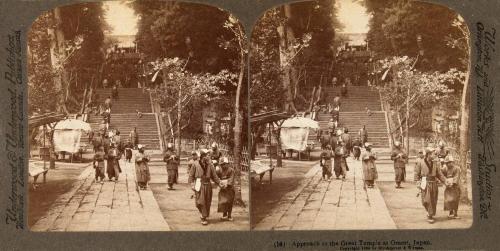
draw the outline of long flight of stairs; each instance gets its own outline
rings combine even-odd
[[[356,136],[363,125],[365,125],[368,133],[368,139],[370,143],[372,143],[374,148],[378,148],[389,149],[389,141],[387,133],[387,127],[385,113],[381,108],[381,102],[378,90],[365,86],[348,86],[348,93],[347,97],[341,97],[340,117],[339,118],[341,126],[347,127],[349,129],[349,133],[354,137]],[[320,112],[316,118],[319,123],[321,130],[328,130],[328,122],[331,118],[331,114]],[[324,89],[326,92],[327,102],[332,102],[335,96],[340,96],[340,87],[328,87]],[[366,111],[366,107],[371,110],[371,115],[368,115]]]
[[[110,128],[119,130],[123,140],[128,139],[131,131],[136,127],[139,135],[139,143],[145,145],[147,150],[160,150],[160,142],[156,115],[152,112],[150,96],[148,92],[143,92],[143,90],[138,88],[119,88],[119,99],[112,99],[111,115]],[[93,131],[97,132],[102,119],[101,115],[89,114],[88,122],[91,126]],[[111,95],[111,88],[106,89],[97,89],[95,90],[99,95],[97,102],[102,104],[107,97]],[[87,137],[81,137],[81,144],[88,144],[88,140]],[[142,117],[138,119],[136,111],[137,110],[143,113]]]

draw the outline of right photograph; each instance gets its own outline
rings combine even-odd
[[[458,13],[444,6],[416,1],[342,0],[320,0],[281,5],[265,12],[255,25],[251,35],[250,58],[250,84],[251,163],[250,174],[251,226],[252,230],[353,230],[386,229],[446,229],[469,228],[472,224],[472,202],[470,166],[470,85],[469,81],[470,55],[470,33],[465,21]]]

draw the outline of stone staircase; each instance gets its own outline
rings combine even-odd
[[[147,150],[160,150],[160,142],[156,115],[152,111],[150,97],[148,92],[143,93],[142,89],[136,88],[119,88],[119,98],[112,100],[111,117],[110,128],[119,130],[123,140],[127,140],[131,131],[136,127],[139,135],[139,143],[145,145]],[[88,122],[96,133],[103,118],[99,115],[89,114]],[[111,89],[96,89],[96,92],[99,93],[98,103],[103,103],[104,99],[111,95]],[[81,144],[88,144],[88,139],[84,135],[81,139]],[[143,114],[141,118],[137,118],[136,110],[140,110]]]
[[[358,135],[358,132],[364,124],[368,132],[368,139],[370,143],[373,143],[373,148],[381,148],[383,151],[389,148],[389,141],[387,133],[387,127],[385,113],[381,108],[381,104],[378,91],[365,86],[348,86],[348,97],[341,97],[341,108],[339,120],[341,126],[349,128],[349,133],[354,137]],[[330,114],[321,111],[316,117],[316,119],[319,123],[321,130],[328,130],[328,122],[331,118]],[[335,88],[329,87],[325,89],[327,93],[327,100],[332,100],[336,95],[340,96],[340,88]],[[368,115],[365,109],[367,106],[371,111],[371,115]]]

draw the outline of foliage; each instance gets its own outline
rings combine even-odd
[[[452,25],[458,16],[455,12],[448,8],[440,5],[406,0],[389,1],[373,0],[366,0],[365,3],[368,10],[372,15],[369,25],[368,39],[371,51],[374,51],[379,59],[389,56],[416,56],[422,49],[424,54],[416,67],[423,71],[446,71],[451,68],[456,68],[463,71],[466,66],[460,61],[463,57],[463,50],[458,50],[449,46],[447,42],[447,37],[459,38],[463,34],[456,26]],[[421,38],[421,42],[416,41],[419,35]]]
[[[58,7],[62,16],[59,24],[55,22],[53,11],[49,11],[42,14],[34,21],[28,35],[29,56],[28,61],[28,79],[30,98],[29,107],[30,113],[37,111],[53,111],[57,109],[56,99],[47,99],[47,95],[53,97],[62,92],[69,94],[66,99],[73,102],[68,104],[71,112],[77,112],[80,104],[76,101],[83,92],[86,83],[90,82],[96,75],[98,66],[104,61],[102,50],[104,38],[104,31],[107,27],[103,17],[102,3],[84,3]],[[48,29],[58,29],[63,33],[65,40],[61,42],[64,46],[64,53],[55,53],[56,62],[52,62],[50,52],[51,38],[48,33]],[[55,90],[53,78],[62,72],[68,73],[68,82],[63,83],[63,90]]]
[[[283,109],[286,89],[283,85],[282,75],[284,70],[290,66],[295,73],[292,92],[301,95],[308,87],[302,83],[312,83],[319,84],[319,76],[322,72],[318,68],[323,68],[334,56],[333,42],[335,35],[335,29],[342,26],[336,18],[334,5],[335,1],[323,1],[302,2],[289,4],[291,9],[291,16],[286,16],[282,5],[267,11],[258,21],[254,27],[251,39],[251,66],[252,84],[250,88],[250,94],[252,102],[252,112],[257,112],[262,109]],[[280,37],[277,30],[284,26],[290,27],[295,37],[287,37],[288,48],[281,48],[281,53],[286,59],[280,63]],[[300,102],[296,95],[294,102]]]
[[[406,113],[406,103],[408,98],[410,110],[409,123],[414,126],[423,118],[424,112],[428,112],[430,108],[443,105],[450,105],[450,100],[455,100],[454,104],[457,105],[456,101],[456,95],[454,90],[456,85],[462,85],[465,80],[465,73],[454,68],[444,73],[438,71],[430,72],[423,72],[413,67],[416,58],[402,57],[394,57],[382,60],[377,63],[377,71],[390,71],[389,80],[384,82],[377,87],[382,95],[383,101],[387,102],[401,114]],[[452,108],[457,111],[457,106]],[[406,119],[406,115],[401,116]]]

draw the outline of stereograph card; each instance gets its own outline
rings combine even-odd
[[[500,227],[500,206],[497,143],[499,61],[497,33],[500,5],[497,1],[325,0],[310,1],[260,0],[133,1],[5,0],[0,2],[0,60],[2,104],[0,194],[4,223],[0,229],[2,250],[312,250],[496,250]]]

